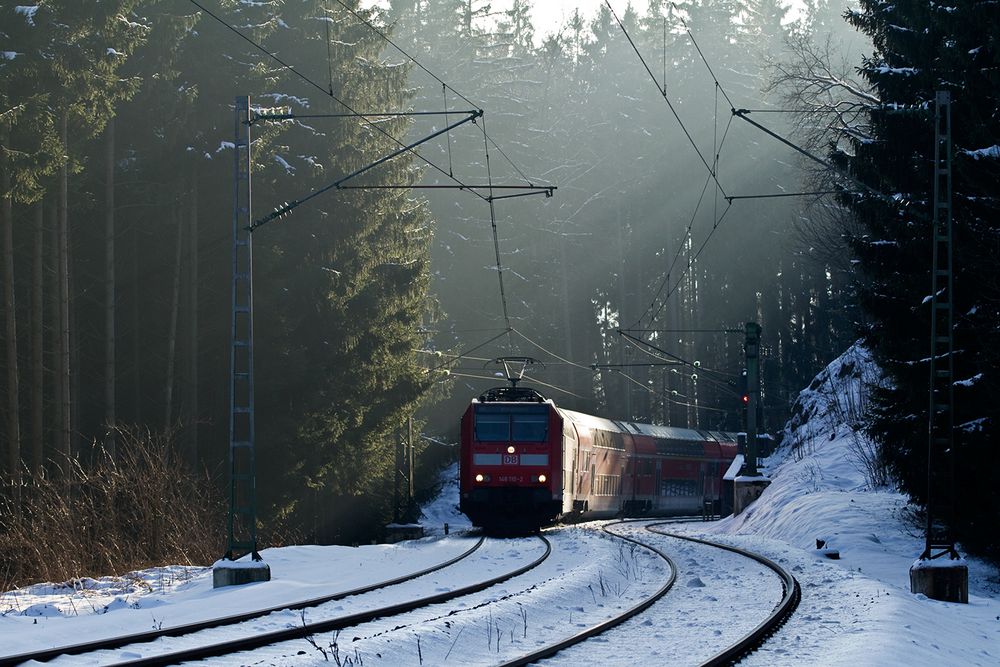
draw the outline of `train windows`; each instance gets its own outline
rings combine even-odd
[[[515,414],[511,415],[512,421],[512,440],[518,442],[543,442],[547,440],[548,420],[548,415],[545,413],[533,414]]]
[[[508,414],[484,413],[480,413],[476,415],[475,426],[475,440],[483,442],[483,441],[494,442],[499,441],[506,442],[510,440],[510,422]]]
[[[661,481],[661,495],[666,496],[696,496],[702,494],[701,486],[697,480],[683,479],[667,479]]]
[[[546,442],[548,436],[549,406],[541,405],[512,406],[508,405],[485,405],[477,407],[475,418],[475,440],[481,442]]]

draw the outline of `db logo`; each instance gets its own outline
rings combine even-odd
[[[517,465],[519,462],[519,456],[516,454],[503,454],[503,465]]]

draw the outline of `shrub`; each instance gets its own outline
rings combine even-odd
[[[221,496],[207,475],[193,472],[176,453],[173,430],[153,433],[143,428],[116,428],[119,457],[115,461],[102,454],[87,468],[76,460],[56,475],[26,480],[20,492],[20,504],[8,497],[0,500],[0,591],[41,581],[62,581],[84,575],[121,574],[131,570],[162,564],[210,564],[223,553],[225,512]]]

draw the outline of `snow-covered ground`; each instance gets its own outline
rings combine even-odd
[[[969,558],[969,605],[940,603],[909,592],[908,570],[924,546],[919,527],[913,526],[905,497],[868,480],[864,463],[865,443],[853,428],[865,400],[859,381],[876,377],[864,350],[852,348],[820,375],[800,397],[797,415],[787,427],[783,447],[763,463],[772,483],[757,502],[741,515],[714,522],[671,525],[671,531],[701,536],[761,552],[791,570],[802,584],[802,603],[788,624],[744,664],[754,665],[1000,665],[1000,584],[996,570]],[[209,568],[160,567],[122,577],[38,585],[0,595],[0,657],[21,651],[265,607],[351,588],[445,560],[472,546],[468,520],[457,511],[457,484],[454,470],[446,473],[441,496],[423,510],[429,537],[408,543],[362,547],[290,547],[263,551],[272,569],[272,582],[213,590]],[[527,651],[547,636],[615,604],[594,594],[593,581],[614,575],[616,552],[594,524],[551,531],[556,555],[544,571],[429,615],[423,620],[413,611],[404,623],[396,617],[365,634],[365,664],[488,663],[510,658],[521,643]],[[686,638],[718,636],[739,615],[734,600],[761,597],[754,578],[730,579],[726,570],[705,571],[708,561],[733,562],[730,556],[716,558],[669,538],[644,537],[674,555],[681,589],[637,618],[589,643],[585,652],[560,654],[553,662],[697,664],[709,648],[685,651]],[[254,655],[254,664],[317,664],[324,661],[319,650],[300,641],[300,646]],[[662,575],[650,560],[643,580],[613,580],[617,586],[650,589]],[[383,602],[412,595],[419,586],[404,592],[383,591],[377,598]],[[815,545],[818,538],[840,554],[839,560],[827,559]],[[430,593],[451,582],[445,577],[431,577],[424,586]],[[507,553],[526,555],[536,548],[512,542]],[[487,639],[488,627],[496,632],[503,617],[505,640]],[[478,562],[498,568],[498,557],[485,550]],[[519,621],[523,602],[546,605],[544,611],[533,608]],[[299,614],[290,612],[277,623],[298,624]],[[349,613],[356,602],[338,602]],[[73,658],[62,658],[58,664],[77,664]]]
[[[852,427],[865,401],[861,385],[876,380],[877,372],[864,349],[854,346],[824,370],[798,398],[798,415],[786,426],[785,443],[764,465],[772,482],[758,501],[739,516],[713,523],[679,527],[678,532],[693,532],[757,551],[791,568],[803,587],[802,604],[787,626],[745,663],[750,665],[807,664],[842,665],[1000,665],[1000,584],[997,569],[969,558],[969,605],[947,604],[910,593],[909,569],[923,550],[924,542],[920,527],[913,523],[906,497],[887,488],[874,488],[866,474],[865,455],[867,444]],[[816,546],[816,539],[825,541],[827,548],[839,551],[840,560],[828,560]]]

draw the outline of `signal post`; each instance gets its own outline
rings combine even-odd
[[[755,322],[747,322],[745,326],[745,351],[747,376],[746,403],[747,414],[746,423],[746,444],[744,450],[744,462],[739,474],[734,480],[734,515],[738,515],[761,495],[770,482],[757,468],[758,442],[757,407],[760,401],[760,381],[759,350],[761,327]]]

